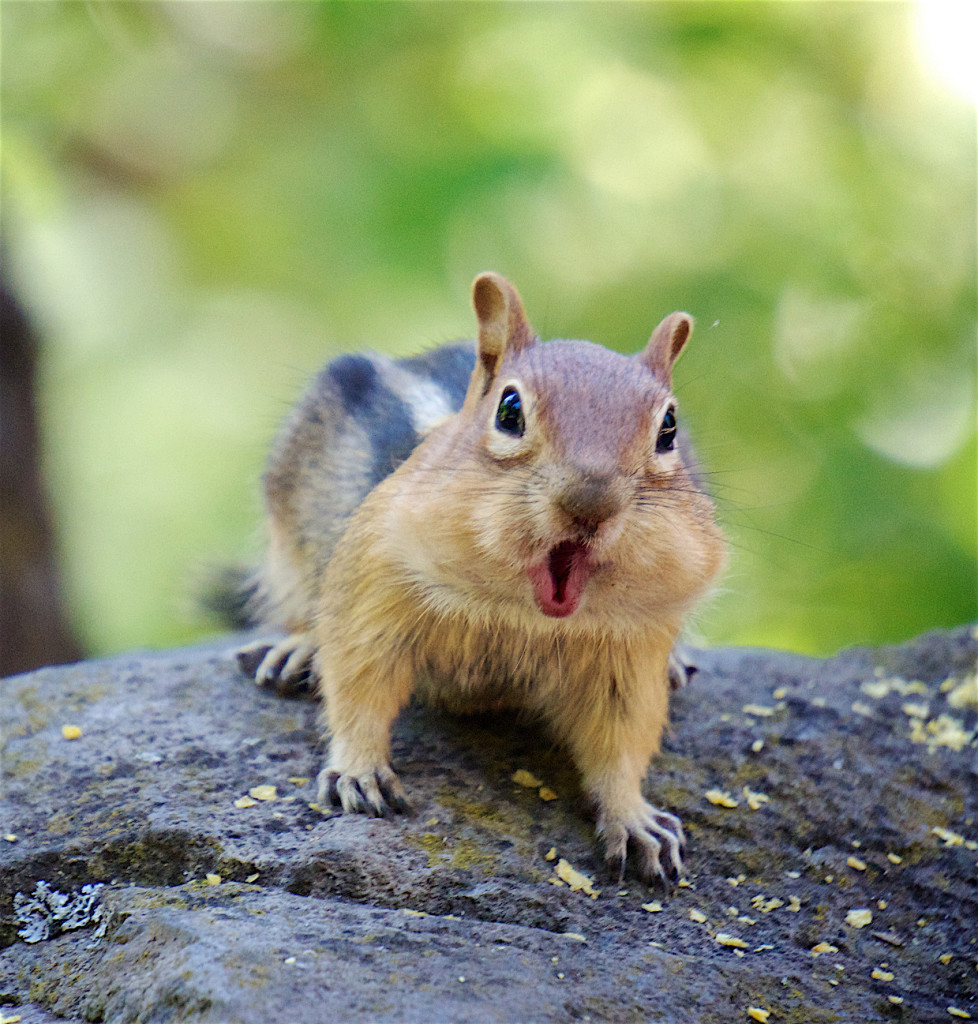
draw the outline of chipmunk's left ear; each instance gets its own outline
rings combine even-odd
[[[489,390],[499,362],[506,351],[517,352],[534,343],[535,335],[528,321],[519,295],[515,287],[501,275],[491,272],[486,272],[479,275],[473,283],[473,303],[479,324],[477,373],[481,369],[484,376],[482,383],[482,394]]]
[[[694,320],[687,312],[674,312],[665,317],[655,329],[646,347],[638,356],[651,372],[665,382],[670,384],[672,367],[685,345],[693,330]]]

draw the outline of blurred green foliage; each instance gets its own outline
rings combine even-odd
[[[683,307],[698,317],[698,331],[678,370],[678,390],[734,549],[723,592],[700,614],[698,628],[709,641],[770,644],[821,653],[849,643],[893,640],[976,617],[976,170],[974,105],[934,78],[918,51],[914,5],[897,3],[580,3],[2,2],[3,230],[16,283],[45,338],[42,402],[49,471],[76,623],[94,652],[189,641],[211,627],[194,619],[189,599],[194,571],[210,561],[254,559],[260,543],[257,477],[274,428],[317,366],[336,353],[368,346],[402,354],[473,331],[468,285],[478,271],[495,268],[515,281],[540,335],[581,337],[635,351],[666,312]]]

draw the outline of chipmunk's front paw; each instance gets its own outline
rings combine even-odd
[[[606,860],[612,872],[618,872],[619,883],[624,877],[629,844],[637,854],[639,874],[647,882],[658,880],[668,888],[673,879],[677,880],[684,875],[682,852],[685,846],[685,839],[680,819],[674,815],[660,810],[641,800],[632,812],[615,816],[599,813],[597,831],[604,843]]]
[[[358,774],[348,773],[329,767],[322,770],[318,777],[318,801],[321,806],[341,806],[345,813],[364,813],[374,816],[384,816],[391,813],[409,811],[409,805],[405,792],[397,776],[389,766],[383,765]]]
[[[290,635],[275,643],[265,640],[260,640],[244,646],[237,651],[236,657],[240,670],[248,677],[254,679],[259,686],[274,686],[277,693],[288,694],[297,692],[308,687],[314,675],[313,662],[315,647],[303,633]]]
[[[697,666],[693,664],[687,650],[677,644],[669,655],[668,664],[668,678],[671,690],[675,692],[685,687],[691,678],[698,670]]]

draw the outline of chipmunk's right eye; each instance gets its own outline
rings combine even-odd
[[[674,450],[677,429],[677,422],[674,409],[671,406],[664,415],[656,441],[656,452],[660,454]]]
[[[495,423],[497,428],[504,433],[517,437],[524,435],[525,425],[520,396],[517,390],[513,387],[508,387],[503,391],[497,411]]]

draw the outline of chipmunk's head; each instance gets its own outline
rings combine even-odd
[[[670,587],[682,605],[698,595],[719,564],[719,556],[698,553],[699,523],[705,516],[714,530],[710,502],[696,490],[681,457],[677,405],[671,386],[671,370],[692,331],[692,317],[679,311],[663,319],[642,351],[631,358],[585,341],[540,342],[530,326],[517,290],[500,275],[485,272],[474,281],[473,299],[479,327],[476,364],[462,411],[481,465],[489,472],[480,506],[479,545],[513,569],[514,586],[546,616],[563,619],[575,614],[607,617],[613,605],[627,614],[628,601],[668,603]],[[690,572],[682,563],[703,567]]]

